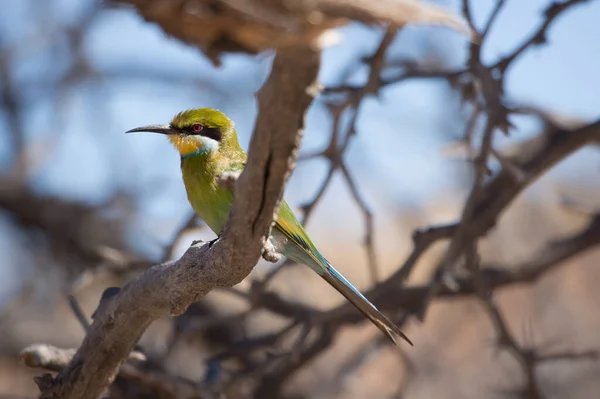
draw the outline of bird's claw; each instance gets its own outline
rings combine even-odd
[[[194,246],[200,244],[208,244],[208,248],[210,249],[221,237],[219,234],[216,238],[207,242],[206,242],[203,240],[193,240],[191,246]]]
[[[275,248],[270,240],[267,240],[264,246],[262,254],[263,259],[264,259],[269,262],[275,263],[279,261],[281,259],[281,255],[275,250]]]
[[[209,249],[221,238],[220,233],[216,238],[208,242],[208,247]]]

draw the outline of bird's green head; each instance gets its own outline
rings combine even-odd
[[[139,132],[154,132],[168,135],[169,140],[178,151],[183,158],[198,155],[241,150],[238,141],[233,121],[220,111],[212,108],[200,108],[183,111],[175,115],[168,125],[152,125],[131,129],[126,133]]]

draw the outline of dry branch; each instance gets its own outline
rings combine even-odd
[[[149,390],[160,394],[164,397],[180,399],[209,399],[214,397],[202,390],[202,386],[189,380],[182,378],[173,376],[167,373],[138,367],[135,363],[140,361],[139,356],[136,356],[137,352],[132,352],[127,362],[121,365],[119,372],[119,377],[130,380]],[[68,365],[76,351],[75,349],[63,349],[48,345],[42,344],[40,345],[32,345],[24,349],[20,355],[22,361],[28,366],[34,368],[40,368],[56,372],[60,372]],[[52,384],[51,375],[47,374],[40,377],[37,377],[41,384]]]
[[[543,255],[534,257],[517,265],[482,264],[480,274],[487,283],[490,290],[518,284],[532,284],[545,274],[564,264],[568,260],[573,257],[579,255],[587,250],[600,245],[600,216],[595,216],[584,230],[571,237],[552,242],[542,251]],[[389,279],[366,294],[378,298],[373,301],[382,309],[391,311],[401,309],[408,313],[417,313],[430,288],[429,285],[402,288],[397,286],[391,286]],[[472,277],[456,278],[456,289],[452,289],[442,286],[437,292],[435,298],[439,300],[450,297],[462,297],[475,294],[475,289]],[[361,322],[360,317],[345,305],[341,306],[322,315],[322,319],[334,324],[338,323],[349,324]],[[278,309],[283,309],[283,304],[279,303]]]
[[[185,42],[199,47],[215,64],[219,64],[219,57],[222,52],[241,52],[253,54],[264,50],[281,48],[297,45],[311,45],[322,41],[324,33],[333,28],[347,24],[352,20],[370,24],[388,23],[397,28],[409,23],[440,25],[471,34],[459,17],[433,4],[412,0],[295,0],[291,1],[275,0],[117,0],[120,2],[133,4],[137,10],[146,20],[158,23],[165,32]]]
[[[125,287],[95,319],[81,346],[65,369],[54,380],[41,383],[42,398],[97,398],[113,379],[118,368],[127,357],[149,324],[168,311],[172,314],[180,314],[191,304],[214,288],[235,285],[248,275],[258,260],[274,219],[286,180],[293,166],[303,127],[304,115],[314,96],[320,53],[312,48],[300,47],[279,52],[274,61],[271,75],[258,95],[259,115],[250,147],[247,167],[236,184],[236,199],[223,234],[212,246],[207,244],[193,246],[178,261],[152,267]]]

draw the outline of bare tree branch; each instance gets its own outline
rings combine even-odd
[[[370,24],[387,23],[395,27],[401,27],[408,23],[440,25],[471,35],[470,31],[457,16],[435,5],[411,0],[297,0],[293,1],[271,0],[222,0],[214,1],[198,0],[187,2],[180,0],[155,0],[150,2],[138,0],[119,0],[120,2],[133,4],[146,20],[156,22],[169,34],[203,49],[204,53],[217,65],[221,52],[244,52],[253,54],[266,49],[276,49],[299,44],[314,44],[320,42],[330,29],[347,24],[352,20]]]
[[[176,399],[211,399],[214,397],[205,386],[183,378],[171,376],[167,373],[141,367],[135,363],[141,361],[135,356],[130,356],[127,362],[121,365],[118,375],[119,377],[133,381],[146,388],[152,391],[158,392],[165,397]],[[29,367],[46,369],[51,371],[60,372],[68,365],[76,351],[75,349],[63,349],[48,345],[31,345],[23,350],[20,355],[23,362]],[[51,377],[47,374],[37,378],[43,384],[52,384]]]
[[[216,287],[233,286],[249,274],[259,257],[270,230],[283,190],[284,184],[293,166],[303,127],[304,114],[315,93],[320,53],[312,48],[301,47],[283,50],[276,55],[270,77],[258,94],[259,115],[250,147],[247,166],[236,184],[234,205],[222,236],[214,245],[193,246],[178,261],[153,267],[123,288],[101,314],[97,315],[85,339],[69,364],[51,383],[41,384],[41,398],[86,398],[97,397],[105,389],[148,325],[167,311],[173,314],[180,314],[192,303]]]

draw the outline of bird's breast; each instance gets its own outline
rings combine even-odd
[[[219,173],[217,165],[213,165],[205,159],[205,155],[201,155],[196,157],[192,157],[182,160],[182,173],[188,199],[196,213],[216,234],[220,234],[223,229],[233,202],[233,195],[232,191],[220,185],[217,180]]]

